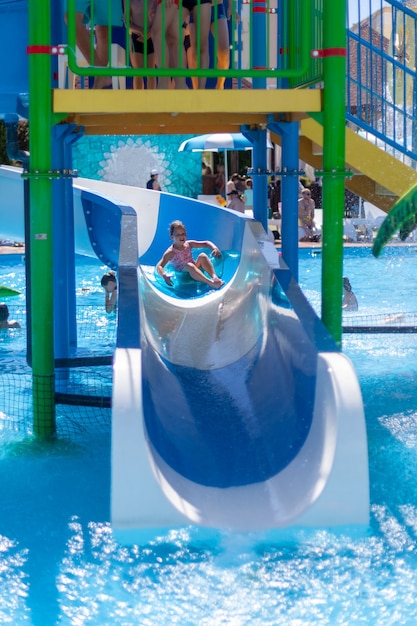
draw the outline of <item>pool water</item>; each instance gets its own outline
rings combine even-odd
[[[371,520],[369,528],[361,531],[353,527],[314,530],[296,529],[245,534],[219,532],[190,527],[160,531],[151,539],[144,533],[142,542],[128,548],[117,543],[110,527],[110,430],[88,429],[77,438],[60,438],[54,445],[32,440],[4,427],[1,433],[0,600],[0,623],[48,625],[198,626],[357,625],[415,625],[417,621],[417,418],[417,335],[344,335],[343,349],[356,366],[364,399],[368,435],[371,493]],[[344,269],[359,300],[358,316],[365,313],[413,312],[417,253],[406,247],[389,252],[376,262],[368,250],[346,252]],[[92,262],[77,265],[78,302],[101,305],[104,298],[98,284],[103,267]],[[319,310],[321,258],[305,253],[300,260],[300,281],[314,307]],[[19,357],[12,344],[19,340],[16,332],[4,345],[0,343],[2,361]],[[10,285],[0,258],[1,283]],[[16,274],[16,288],[21,288],[18,268],[10,269]]]

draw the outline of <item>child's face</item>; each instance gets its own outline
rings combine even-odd
[[[186,233],[185,229],[181,226],[179,226],[175,228],[173,233],[171,237],[174,243],[174,244],[181,245],[186,241]]]
[[[114,292],[117,288],[117,284],[116,281],[109,281],[105,287],[104,288],[106,292],[110,293]]]

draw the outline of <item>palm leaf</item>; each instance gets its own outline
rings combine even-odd
[[[0,299],[7,297],[12,297],[20,295],[20,292],[11,288],[7,287],[3,285],[0,285]]]
[[[390,241],[397,231],[399,231],[401,241],[404,241],[408,236],[417,226],[417,185],[415,185],[399,199],[391,210],[379,229],[377,236],[373,244],[372,252],[375,257],[379,256],[386,244]]]

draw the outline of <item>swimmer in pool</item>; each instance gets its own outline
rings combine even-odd
[[[117,283],[116,274],[112,269],[110,271],[104,274],[101,280],[101,285],[105,292],[105,309],[108,314],[116,310],[117,306]]]
[[[343,277],[343,296],[342,309],[346,311],[358,311],[358,302],[356,297],[353,291],[349,280],[347,277]]]
[[[9,319],[10,315],[8,307],[5,303],[0,303],[0,330],[5,329],[21,328],[19,321]]]

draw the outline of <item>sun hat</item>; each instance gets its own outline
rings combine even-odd
[[[151,175],[157,175],[159,173],[157,169],[152,169],[151,171]]]

